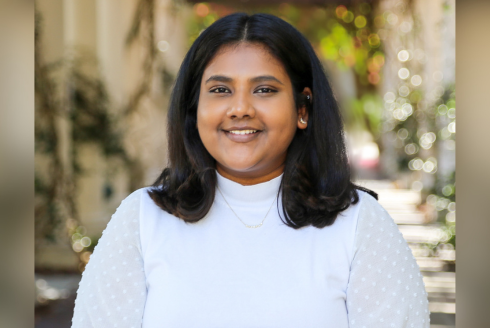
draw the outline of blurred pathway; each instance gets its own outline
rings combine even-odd
[[[79,282],[81,278],[81,274],[35,274],[36,284],[36,295],[35,318],[35,328],[67,328],[71,327],[71,320],[73,315],[74,303]]]
[[[378,193],[380,203],[390,214],[398,225],[401,232],[409,244],[422,272],[426,289],[429,295],[429,308],[431,312],[431,328],[455,328],[455,272],[449,272],[448,262],[440,257],[432,256],[429,250],[424,247],[424,243],[434,243],[442,239],[442,232],[438,223],[434,223],[427,220],[425,214],[419,211],[417,207],[421,201],[421,193],[412,190],[398,189],[389,181],[371,180],[357,182],[361,185]],[[446,257],[450,258],[455,255],[445,253]]]

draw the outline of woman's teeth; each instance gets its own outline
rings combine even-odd
[[[234,134],[241,135],[249,134],[257,132],[257,130],[232,130],[230,131],[227,132]]]

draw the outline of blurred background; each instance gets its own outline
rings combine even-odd
[[[237,11],[272,13],[291,23],[310,40],[325,67],[343,112],[350,157],[358,183],[379,193],[381,203],[393,217],[410,245],[422,271],[429,296],[432,328],[455,327],[455,0],[301,0],[285,2],[274,0],[254,0],[205,2],[174,0],[36,0],[35,67],[35,225],[36,327],[70,327],[78,282],[102,231],[119,204],[130,192],[152,183],[166,164],[166,114],[171,87],[186,52],[201,31],[221,17]]]

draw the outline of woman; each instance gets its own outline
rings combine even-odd
[[[333,327],[429,327],[428,301],[419,270],[411,252],[392,219],[374,198],[375,194],[354,185],[351,181],[344,145],[341,117],[321,65],[308,41],[292,26],[276,17],[264,14],[249,15],[238,13],[220,19],[202,33],[186,55],[174,87],[168,116],[169,164],[152,187],[138,190],[124,200],[109,223],[84,273],[78,293],[72,327]]]

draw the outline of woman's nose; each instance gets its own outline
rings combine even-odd
[[[227,113],[228,116],[233,119],[238,118],[242,118],[246,117],[253,118],[255,115],[255,109],[252,102],[251,95],[246,92],[242,91],[236,91],[231,98],[231,101],[229,109]]]

